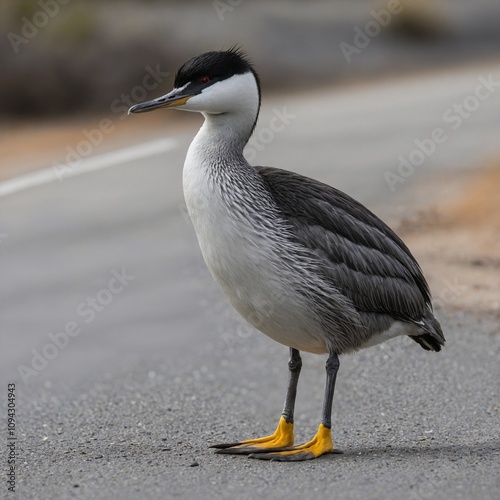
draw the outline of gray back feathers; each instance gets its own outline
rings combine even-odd
[[[417,322],[421,320],[430,306],[430,295],[428,286],[419,266],[404,243],[388,226],[361,204],[339,190],[295,173],[267,167],[257,167],[285,219],[291,226],[296,242],[313,251],[323,263],[322,271],[325,278],[348,298],[359,312],[385,314],[395,319]]]

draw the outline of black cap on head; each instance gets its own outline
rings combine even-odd
[[[256,80],[259,92],[259,99],[261,94],[260,85],[260,80],[248,59],[246,55],[241,49],[235,47],[225,51],[214,51],[205,53],[194,57],[185,63],[177,72],[174,83],[175,88],[180,88],[191,82],[192,86],[199,85],[202,81],[204,87],[229,78],[235,75],[252,72]]]
[[[256,114],[250,134],[254,129],[259,113],[261,100],[261,90],[259,77],[241,49],[235,47],[226,51],[208,52],[195,57],[186,62],[178,71],[175,78],[174,89],[166,95],[131,107],[128,113],[141,113],[160,108],[172,108],[184,106],[192,97],[202,94],[205,90],[218,82],[228,80],[238,75],[252,75],[257,88],[258,98],[258,105],[256,109],[247,112]],[[236,95],[230,92],[231,98],[238,100],[240,95],[256,92],[254,87],[247,90],[248,80],[244,78],[244,86],[239,85]],[[200,107],[183,108],[189,110],[203,112],[203,99]],[[221,109],[217,109],[215,114],[223,114],[225,102]],[[225,87],[220,87],[222,92]]]

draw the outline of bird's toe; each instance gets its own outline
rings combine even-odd
[[[262,453],[270,450],[275,451],[289,448],[294,443],[293,427],[293,423],[289,422],[282,416],[275,432],[268,436],[260,438],[246,440],[241,442],[216,444],[209,447],[217,449],[216,453],[221,454],[232,454],[245,455],[257,453]]]
[[[256,459],[275,461],[303,461],[317,458],[325,454],[334,452],[333,443],[331,436],[331,430],[322,424],[320,424],[318,431],[312,440],[304,444],[290,447],[279,450],[275,450],[258,453],[253,453],[249,456]]]

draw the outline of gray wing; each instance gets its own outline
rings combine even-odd
[[[387,225],[360,203],[338,190],[322,183],[295,173],[268,167],[256,167],[291,228],[295,241],[315,252],[323,263],[324,276],[343,294],[350,300],[358,311],[370,315],[387,315],[403,321],[419,322],[430,313],[431,299],[428,286],[418,264],[404,243]]]

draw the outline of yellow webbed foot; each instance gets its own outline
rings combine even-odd
[[[328,453],[333,453],[333,443],[331,435],[331,430],[322,424],[320,424],[318,431],[314,438],[310,441],[301,445],[290,447],[286,449],[263,452],[252,453],[249,457],[257,459],[276,461],[303,461],[317,458],[322,455]]]
[[[292,446],[294,442],[293,423],[288,423],[283,416],[282,416],[275,432],[268,436],[256,439],[251,439],[235,443],[218,444],[210,447],[213,448],[218,448],[217,453],[228,454],[246,454],[261,453],[270,450],[275,451]]]

